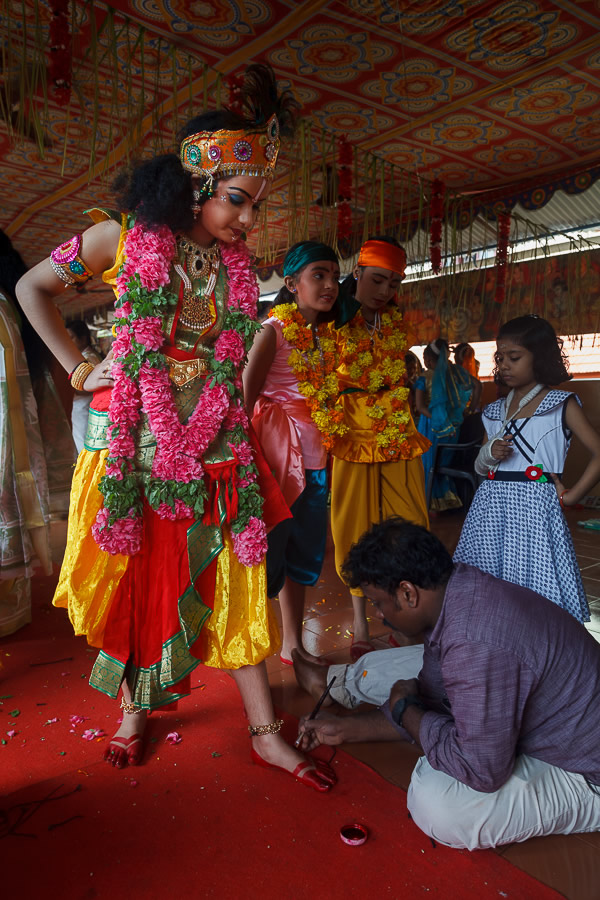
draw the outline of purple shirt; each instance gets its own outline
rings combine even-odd
[[[448,583],[440,616],[425,642],[424,662],[419,678],[420,693],[429,708],[421,720],[419,739],[430,765],[478,791],[493,792],[500,788],[512,773],[517,755],[525,754],[568,771],[586,776],[592,782],[600,785],[600,645],[569,613],[531,590],[502,581],[475,568],[458,563]]]

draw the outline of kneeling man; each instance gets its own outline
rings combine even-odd
[[[450,846],[469,849],[487,848],[546,834],[600,831],[600,645],[569,613],[532,591],[495,578],[468,565],[454,563],[439,540],[423,528],[394,517],[372,527],[350,551],[343,575],[350,587],[360,587],[375,606],[375,616],[410,638],[423,634],[424,645],[369,653],[353,665],[324,668],[294,660],[299,681],[316,695],[333,675],[337,675],[332,697],[350,708],[362,701],[375,702],[381,709],[339,717],[325,713],[299,724],[304,748],[355,740],[413,739],[424,752],[414,771],[408,793],[408,807],[415,822],[426,834]]]

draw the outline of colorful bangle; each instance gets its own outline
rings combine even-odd
[[[561,508],[565,509],[563,498],[568,492],[568,489],[566,489],[560,494],[559,498],[559,501]]]
[[[83,361],[74,369],[70,376],[71,386],[77,391],[84,392],[84,384],[87,378],[95,368],[94,366],[86,361]]]
[[[78,254],[82,241],[82,234],[77,234],[53,250],[50,255],[50,263],[56,275],[68,285],[85,283],[93,274],[83,261]]]

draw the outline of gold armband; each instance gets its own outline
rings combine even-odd
[[[53,250],[50,255],[50,263],[57,276],[67,284],[83,284],[93,276],[92,272],[78,255],[82,240],[82,234],[77,234]]]

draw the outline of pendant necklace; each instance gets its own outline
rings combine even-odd
[[[194,330],[205,331],[213,322],[213,316],[211,298],[215,288],[220,267],[220,254],[218,244],[207,248],[199,245],[187,238],[180,235],[177,239],[177,245],[183,252],[185,260],[185,268],[179,263],[175,264],[174,269],[180,277],[184,286],[182,307],[179,316],[179,322],[185,326]],[[206,285],[199,290],[194,290],[194,283],[206,278]]]
[[[374,321],[371,323],[363,316],[366,328],[370,336],[372,342],[373,342],[376,334],[381,335],[381,316],[378,310],[375,313]]]

